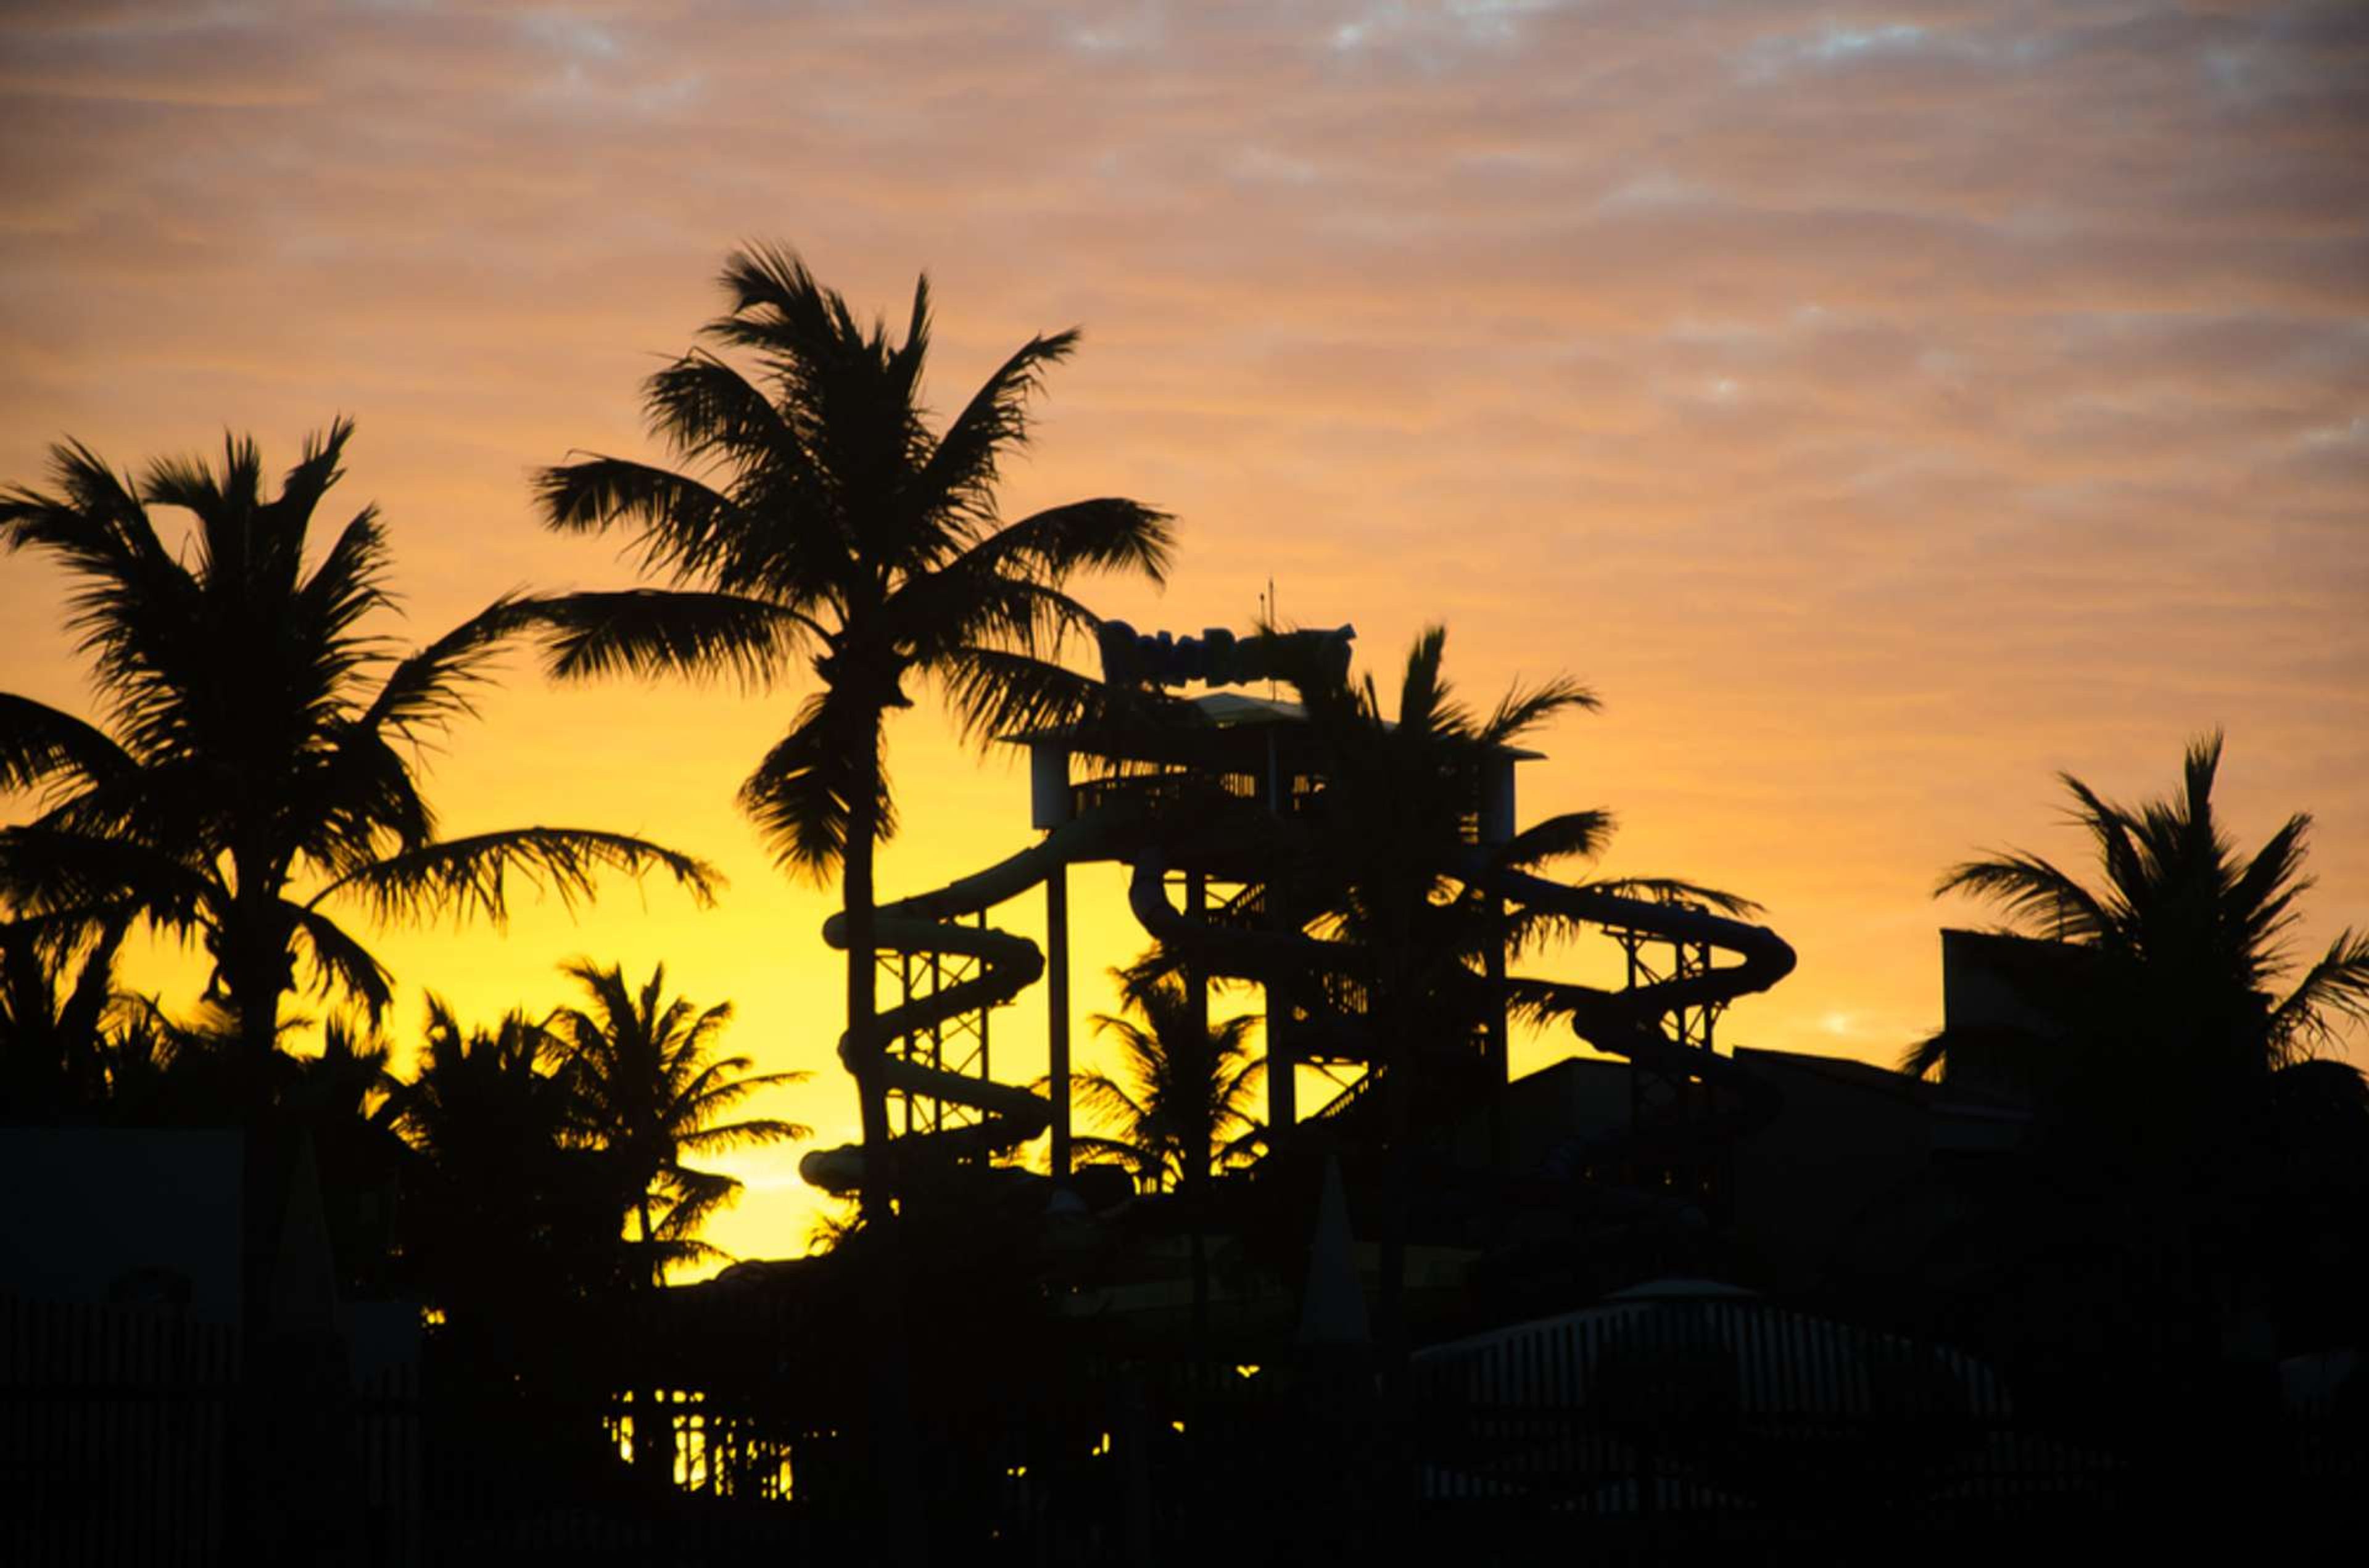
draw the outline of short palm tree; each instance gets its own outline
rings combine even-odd
[[[555,1034],[514,1009],[492,1029],[464,1029],[441,1000],[430,995],[426,1033],[411,1077],[395,1091],[395,1127],[418,1156],[402,1205],[406,1253],[428,1296],[464,1336],[516,1350],[520,1333],[556,1300],[617,1283],[622,1185],[599,1152],[570,1147],[577,1125],[566,1045]]]
[[[1074,1148],[1119,1160],[1153,1190],[1190,1186],[1245,1152],[1260,1128],[1252,1115],[1253,1089],[1265,1065],[1251,1053],[1258,1021],[1252,1014],[1210,1021],[1179,973],[1114,970],[1121,982],[1125,1009],[1140,1019],[1096,1013],[1092,1021],[1097,1032],[1116,1042],[1123,1064],[1117,1076],[1091,1070],[1074,1076],[1075,1093],[1088,1109],[1114,1129],[1113,1135],[1078,1137]]]
[[[560,1009],[545,1024],[571,1053],[566,1070],[575,1142],[602,1150],[616,1163],[621,1193],[636,1225],[637,1246],[646,1265],[636,1272],[653,1284],[662,1282],[665,1265],[712,1253],[695,1235],[701,1222],[736,1198],[743,1185],[734,1177],[689,1166],[684,1159],[736,1147],[806,1138],[810,1128],[776,1118],[724,1118],[759,1088],[803,1081],[804,1072],[750,1073],[750,1059],[714,1055],[715,1040],[733,1015],[729,1002],[699,1010],[688,999],[666,997],[662,964],[637,991],[629,987],[620,965],[601,967],[579,959],[562,967],[589,992],[589,1009]]]
[[[518,600],[500,599],[426,647],[398,658],[364,624],[391,604],[385,529],[366,507],[319,549],[309,532],[314,510],[335,481],[352,425],[341,420],[308,443],[275,497],[266,498],[261,455],[252,441],[229,438],[218,470],[193,460],[159,461],[135,484],[76,442],[52,448],[53,493],[16,486],[0,495],[0,542],[50,552],[80,579],[68,608],[108,709],[106,728],[20,696],[0,695],[0,789],[42,791],[41,814],[0,834],[0,896],[29,914],[88,919],[128,909],[165,930],[200,934],[213,963],[207,994],[228,1009],[246,1073],[263,1082],[300,958],[323,990],[358,1000],[374,1018],[390,998],[390,976],[330,910],[340,899],[382,919],[450,911],[503,918],[509,877],[522,875],[570,899],[590,894],[596,871],[663,869],[704,901],[717,878],[702,862],[633,836],[532,826],[442,840],[415,770],[418,744],[462,714],[487,660],[529,618]],[[186,545],[169,544],[149,516],[152,506],[184,508],[196,523]]]
[[[0,918],[0,1120],[25,1120],[92,1111],[109,1098],[107,1018],[116,1000],[114,964],[128,923],[120,917],[90,921]]]
[[[1033,338],[994,371],[941,431],[931,430],[921,399],[932,318],[926,278],[917,285],[901,342],[879,324],[868,328],[789,251],[758,246],[731,255],[721,278],[731,309],[704,330],[715,348],[746,353],[746,370],[697,348],[658,372],[647,387],[651,425],[684,468],[593,455],[544,471],[539,486],[544,521],[564,532],[630,528],[659,588],[574,595],[545,604],[555,672],[565,679],[617,670],[767,681],[809,659],[813,687],[786,730],[742,786],[739,798],[786,866],[818,878],[842,872],[849,1066],[856,1072],[866,1147],[883,1150],[887,1129],[881,1040],[875,1033],[874,849],[895,829],[884,758],[883,716],[910,704],[909,681],[935,681],[971,735],[1077,718],[1100,688],[1040,658],[1095,619],[1063,589],[1075,572],[1111,569],[1162,578],[1172,541],[1165,515],[1123,498],[1088,498],[1006,521],[994,501],[1001,464],[1028,439],[1027,405],[1047,369],[1074,350],[1075,331]],[[887,1202],[877,1161],[866,1164],[866,1207]]]
[[[2294,814],[2251,856],[2241,856],[2217,818],[2211,799],[2224,745],[2217,731],[2190,745],[2180,794],[2133,807],[2109,801],[2068,772],[2058,776],[2074,801],[2071,818],[2093,842],[2101,875],[2094,886],[2043,857],[2012,850],[1957,865],[1941,878],[1936,896],[1962,891],[1999,906],[2017,933],[2066,945],[2065,962],[2044,967],[2043,1003],[2071,1036],[2070,1051],[2042,1042],[1944,1031],[1906,1052],[1903,1069],[1921,1074],[1945,1070],[1954,1056],[2061,1082],[2066,1073],[2178,1087],[2205,1096],[2303,1062],[2349,1026],[2369,1018],[2369,933],[2342,931],[2283,996],[2275,990],[2295,967],[2289,941],[2309,878],[2303,869],[2310,816]]]
[[[560,1148],[570,1124],[565,1047],[552,1033],[514,1009],[492,1030],[464,1029],[443,999],[430,992],[427,999],[428,1023],[412,1074],[394,1093],[397,1126],[410,1142],[452,1172],[463,1190],[479,1185],[499,1169],[532,1162],[531,1150]]]

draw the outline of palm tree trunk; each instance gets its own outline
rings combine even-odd
[[[883,1063],[886,1044],[871,1038],[876,1017],[876,935],[875,864],[877,828],[876,764],[863,769],[852,801],[841,890],[846,919],[846,1029],[856,1048],[855,1070],[864,1158],[859,1198],[867,1223],[886,1223],[894,1192]]]
[[[898,1568],[918,1568],[928,1560],[928,1539],[914,1466],[918,1448],[913,1429],[906,1303],[910,1270],[893,1202],[898,1184],[886,1104],[885,1042],[875,1042],[876,953],[875,854],[877,832],[877,738],[860,761],[851,807],[841,887],[847,929],[847,1030],[856,1043],[855,1064],[864,1157],[860,1198],[864,1219],[878,1247],[884,1289],[870,1318],[876,1336],[871,1357],[876,1523],[886,1538],[883,1560]]]
[[[636,1394],[634,1430],[634,1469],[658,1489],[672,1484],[676,1448],[670,1414],[661,1407],[662,1393],[652,1378]],[[662,1282],[646,1182],[636,1205],[640,1236],[648,1267],[641,1285],[645,1300],[655,1306],[654,1295]]]
[[[266,981],[258,958],[261,923],[256,891],[260,884],[260,870],[251,854],[234,852],[231,858],[235,886],[227,929],[221,933],[223,977],[237,1016],[237,1035],[241,1061],[252,1068],[268,1057],[276,1029],[276,996],[266,996]]]
[[[242,1091],[251,1115],[262,1115],[271,1104],[271,1060],[276,1048],[279,998],[287,979],[289,961],[286,941],[276,929],[273,887],[258,864],[259,854],[233,854],[233,866],[236,883],[226,929],[221,933],[221,969],[235,1020],[235,1060]]]
[[[1196,1102],[1196,1124],[1187,1129],[1186,1166],[1181,1185],[1190,1223],[1191,1308],[1189,1352],[1196,1381],[1209,1359],[1209,1287],[1204,1213],[1207,1188],[1214,1159],[1214,1108]],[[1196,1053],[1206,1059],[1209,1047],[1208,970],[1198,962],[1189,962],[1184,977],[1188,1005],[1185,1037]],[[1205,874],[1196,869],[1187,876],[1187,915],[1197,925],[1206,919],[1207,882]],[[1196,1071],[1192,1082],[1197,1086],[1207,1072]],[[1204,1114],[1213,1118],[1209,1127],[1198,1125]],[[1214,1070],[1214,1063],[1204,1061],[1205,1070]]]

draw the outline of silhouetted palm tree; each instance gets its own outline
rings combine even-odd
[[[2069,772],[2058,776],[2075,802],[2071,818],[2093,841],[2101,874],[2094,886],[2041,856],[2012,850],[1951,868],[1936,893],[1966,892],[2000,907],[2017,932],[2069,946],[2055,963],[2036,953],[2033,983],[2068,1040],[2055,1044],[1997,1032],[1939,1034],[1905,1053],[1903,1070],[1925,1074],[1979,1055],[1992,1070],[2062,1087],[2068,1074],[2095,1085],[2111,1077],[2127,1093],[2143,1083],[2167,1087],[2183,1098],[2214,1095],[2304,1061],[2345,1027],[2369,1017],[2369,934],[2343,930],[2283,997],[2273,990],[2295,967],[2289,940],[2309,877],[2302,870],[2310,816],[2294,814],[2252,855],[2241,857],[2214,814],[2212,793],[2224,747],[2217,731],[2189,747],[2180,793],[2134,807],[2111,803]]]
[[[654,1284],[661,1281],[666,1264],[707,1255],[714,1251],[695,1237],[701,1222],[736,1197],[743,1185],[734,1177],[690,1167],[683,1159],[739,1146],[805,1138],[810,1128],[775,1118],[723,1119],[759,1088],[803,1081],[805,1072],[750,1073],[750,1059],[713,1055],[715,1037],[732,1017],[729,1002],[700,1010],[684,998],[667,999],[662,964],[637,992],[629,988],[619,965],[602,968],[580,959],[562,967],[589,993],[590,1009],[561,1009],[546,1024],[571,1051],[566,1070],[574,1139],[615,1159],[644,1265],[635,1272]]]
[[[367,1295],[383,1295],[394,1286],[389,1274],[396,1243],[395,1222],[402,1173],[408,1162],[406,1147],[395,1128],[397,1080],[389,1072],[390,1043],[350,1017],[331,1017],[323,1023],[319,1052],[283,1052],[273,1060],[280,1118],[309,1134],[330,1237],[343,1286]]]
[[[1325,784],[1314,806],[1310,849],[1296,872],[1322,932],[1362,952],[1366,1020],[1385,1066],[1413,1062],[1423,1047],[1461,1047],[1507,993],[1484,980],[1485,954],[1503,941],[1516,950],[1568,931],[1574,922],[1550,910],[1517,909],[1499,914],[1482,885],[1489,871],[1536,871],[1563,859],[1600,855],[1615,825],[1610,812],[1592,808],[1552,816],[1494,844],[1481,843],[1477,818],[1490,769],[1506,765],[1519,740],[1562,714],[1596,708],[1596,696],[1567,676],[1507,691],[1483,718],[1459,701],[1443,673],[1446,631],[1436,625],[1425,629],[1408,653],[1391,715],[1374,682],[1297,681],[1322,758]],[[1674,878],[1637,876],[1587,881],[1585,887],[1608,892],[1679,898],[1734,913],[1756,908],[1736,895]],[[1516,988],[1514,994],[1536,1010],[1551,998]]]
[[[405,1247],[425,1291],[471,1352],[509,1368],[524,1358],[555,1304],[587,1292],[626,1283],[619,1242],[621,1212],[631,1196],[614,1164],[598,1150],[570,1147],[577,1126],[565,1043],[515,1009],[493,1029],[463,1029],[444,1001],[430,995],[427,1028],[412,1078],[395,1091],[396,1127],[418,1156],[403,1196]]]
[[[601,455],[546,470],[539,484],[545,522],[561,532],[634,528],[647,570],[669,580],[665,589],[575,595],[549,604],[555,673],[578,678],[618,670],[766,681],[808,657],[815,685],[784,734],[741,787],[741,801],[785,864],[817,878],[841,869],[846,914],[848,1014],[866,1146],[878,1155],[888,1134],[875,1018],[874,853],[894,828],[883,750],[883,715],[909,704],[908,678],[937,682],[971,736],[1076,717],[1100,688],[1038,658],[1095,619],[1062,589],[1071,573],[1098,568],[1163,578],[1172,539],[1164,514],[1113,497],[1069,503],[1007,523],[995,506],[1000,464],[1028,439],[1027,404],[1046,370],[1075,349],[1075,331],[1032,338],[996,370],[941,432],[930,430],[920,399],[931,324],[926,278],[918,284],[901,343],[878,324],[868,329],[788,251],[760,246],[731,255],[721,277],[732,308],[704,330],[711,343],[749,355],[748,372],[695,349],[650,379],[647,406],[654,428],[686,470]],[[866,1162],[865,1203],[885,1202],[881,1160]]]
[[[453,1173],[461,1189],[495,1184],[482,1180],[536,1149],[559,1150],[570,1127],[568,1082],[563,1073],[566,1049],[550,1032],[514,1008],[492,1030],[464,1030],[443,999],[430,992],[422,1046],[410,1078],[395,1093],[397,1125],[411,1142]]]
[[[0,1120],[30,1120],[95,1110],[109,1098],[106,1018],[116,1000],[113,966],[128,922],[120,916],[91,921],[0,918]]]
[[[1116,1158],[1153,1189],[1192,1185],[1242,1151],[1260,1128],[1251,1114],[1253,1088],[1265,1067],[1250,1050],[1258,1020],[1248,1014],[1211,1022],[1196,1005],[1182,975],[1118,969],[1126,1010],[1143,1020],[1140,1024],[1125,1016],[1093,1015],[1095,1030],[1116,1040],[1124,1065],[1118,1077],[1093,1070],[1074,1075],[1075,1093],[1088,1109],[1116,1127],[1114,1136],[1079,1136],[1075,1149]]]
[[[1359,955],[1354,975],[1373,1093],[1379,1093],[1384,1173],[1381,1332],[1392,1387],[1403,1395],[1405,1225],[1411,1193],[1413,1106],[1448,1073],[1479,1065],[1478,1036],[1512,1001],[1535,1016],[1558,1007],[1555,989],[1491,979],[1488,956],[1503,943],[1514,949],[1568,930],[1574,922],[1549,910],[1504,910],[1483,886],[1489,871],[1538,869],[1563,858],[1600,854],[1613,829],[1609,813],[1590,808],[1549,818],[1495,845],[1479,842],[1488,775],[1527,735],[1562,714],[1596,708],[1594,693],[1565,675],[1508,690],[1483,718],[1459,701],[1443,672],[1446,629],[1434,624],[1418,635],[1402,668],[1393,715],[1386,714],[1375,680],[1296,679],[1319,750],[1324,787],[1313,805],[1310,850],[1296,871],[1298,908],[1317,910],[1317,930]],[[1586,884],[1608,891],[1670,894],[1735,911],[1752,907],[1734,896],[1667,878],[1635,877]]]
[[[53,495],[18,486],[0,496],[0,541],[52,552],[80,581],[69,606],[108,708],[108,729],[19,696],[0,697],[0,788],[44,791],[46,810],[0,835],[0,894],[27,912],[77,919],[127,907],[165,930],[200,933],[213,961],[208,993],[230,1009],[246,1072],[260,1082],[280,1027],[280,1001],[304,958],[323,990],[354,997],[375,1017],[389,998],[389,975],[326,907],[342,897],[382,919],[451,910],[503,918],[508,876],[521,874],[569,898],[589,893],[596,870],[663,868],[704,900],[716,878],[701,862],[634,837],[536,826],[441,840],[410,760],[418,743],[469,709],[468,690],[527,612],[504,598],[408,657],[394,658],[363,622],[389,604],[385,531],[367,507],[308,560],[311,515],[335,479],[352,426],[342,419],[314,440],[269,500],[257,445],[229,437],[218,472],[195,460],[157,461],[135,485],[76,442],[52,448]],[[168,545],[149,518],[149,506],[185,508],[197,524],[186,546]]]
[[[2030,1023],[1947,1029],[1905,1052],[1902,1068],[2019,1093],[2036,1112],[2031,1160],[1985,1174],[1969,1172],[1953,1207],[1965,1215],[1908,1274],[1953,1280],[1936,1308],[2016,1331],[2004,1348],[2079,1341],[2101,1321],[2113,1326],[2081,1356],[2043,1369],[2093,1401],[2177,1403],[2182,1378],[2225,1363],[2224,1334],[2270,1319],[2283,1342],[2360,1321],[2360,1213],[2369,1187],[2369,1091],[2351,1066],[2309,1056],[2369,1012],[2369,938],[2344,930],[2287,990],[2309,817],[2293,815],[2250,855],[2240,854],[2213,806],[2223,740],[2216,732],[2190,744],[2178,793],[2133,807],[2110,801],[2069,772],[2059,775],[2099,864],[2091,878],[2029,852],[2008,850],[1951,868],[1936,893],[1966,892],[2001,908],[2013,933],[2036,940],[1997,956]],[[1952,1277],[1967,1256],[1993,1260],[1984,1277]]]

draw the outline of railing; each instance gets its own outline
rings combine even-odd
[[[206,1563],[220,1561],[240,1375],[237,1333],[155,1309],[38,1302],[0,1295],[0,1560],[15,1564],[102,1562]]]
[[[1401,1380],[1359,1356],[1311,1359],[1278,1344],[1276,1365],[1087,1360],[1077,1348],[1005,1397],[914,1411],[933,1551],[990,1561],[1203,1562],[1224,1548],[1251,1561],[1303,1560],[1351,1539],[1518,1561],[1555,1543],[1618,1560],[1693,1541],[1756,1548],[1877,1539],[1937,1546],[2193,1515],[2207,1497],[2242,1498],[2260,1518],[2347,1520],[2369,1467],[2361,1420],[2334,1408],[2221,1407],[2201,1398],[2076,1427],[2023,1416],[1988,1368],[1958,1352],[1754,1300],[1619,1302],[1419,1353]],[[0,1561],[17,1565],[327,1560],[385,1564],[609,1561],[723,1562],[862,1551],[877,1538],[863,1509],[874,1451],[862,1431],[810,1427],[751,1391],[533,1399],[497,1379],[424,1387],[414,1368],[394,1368],[337,1395],[246,1379],[234,1333],[153,1310],[0,1301]],[[274,1493],[248,1470],[261,1455],[283,1463],[293,1435],[315,1446],[303,1494]],[[663,1416],[670,1468],[631,1462],[632,1421]]]

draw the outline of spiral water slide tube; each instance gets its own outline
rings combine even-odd
[[[899,1149],[921,1149],[945,1155],[972,1154],[1011,1147],[1042,1132],[1052,1119],[1049,1102],[1029,1089],[937,1068],[887,1053],[890,1042],[948,1019],[1009,1001],[1042,975],[1046,960],[1035,942],[1005,931],[958,922],[1029,890],[1070,864],[1116,858],[1140,831],[1141,812],[1125,804],[1104,807],[1063,825],[1004,861],[939,888],[877,908],[874,940],[882,952],[959,956],[978,960],[978,971],[967,979],[877,1013],[867,1030],[843,1032],[838,1047],[841,1064],[859,1080],[876,1063],[887,1089],[970,1107],[980,1114],[974,1124],[898,1139]],[[799,1162],[800,1173],[808,1184],[842,1196],[861,1189],[864,1180],[864,1151],[860,1144],[811,1151]],[[848,943],[844,912],[825,922],[824,940],[843,952]]]
[[[1490,866],[1482,851],[1449,873],[1469,886],[1530,909],[1736,954],[1742,962],[1614,991],[1573,983],[1550,985],[1545,993],[1571,1013],[1574,1033],[1592,1047],[1657,1071],[1698,1078],[1734,1095],[1734,1109],[1691,1125],[1685,1135],[1698,1143],[1742,1135],[1768,1123],[1782,1106],[1776,1089],[1730,1059],[1672,1042],[1659,1026],[1662,1017],[1680,1009],[1716,1004],[1772,988],[1794,968],[1797,957],[1789,944],[1768,929],[1693,909],[1631,898]],[[1246,932],[1214,928],[1176,910],[1166,895],[1163,863],[1154,849],[1134,858],[1129,903],[1139,922],[1161,940],[1198,955],[1217,971],[1264,980],[1286,970],[1350,970],[1356,948],[1286,932]],[[1597,1149],[1586,1139],[1573,1139],[1549,1155],[1545,1174],[1564,1178]]]
[[[1770,989],[1792,971],[1798,960],[1792,948],[1771,930],[1697,909],[1639,899],[1477,864],[1460,873],[1468,884],[1524,906],[1607,926],[1640,932],[1677,943],[1702,944],[1738,956],[1742,961],[1614,991],[1568,982],[1549,987],[1549,995],[1571,1012],[1573,1030],[1587,1045],[1661,1073],[1699,1079],[1708,1087],[1731,1093],[1733,1108],[1690,1123],[1681,1136],[1698,1146],[1743,1136],[1768,1124],[1783,1107],[1780,1091],[1746,1068],[1705,1047],[1680,1046],[1663,1033],[1660,1019],[1682,1009],[1716,1005]],[[1544,1173],[1562,1178],[1604,1150],[1606,1142],[1635,1146],[1640,1137],[1632,1132],[1610,1140],[1573,1138],[1549,1152]]]

